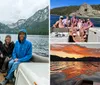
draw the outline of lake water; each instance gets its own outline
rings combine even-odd
[[[50,24],[51,22],[50,26],[52,27],[54,23],[58,20],[59,20],[59,16],[57,15],[50,15]],[[99,19],[97,18],[90,18],[90,19],[93,23],[95,27],[100,27],[100,17]],[[65,17],[64,16],[64,18],[65,18]]]
[[[54,61],[56,62],[51,62],[50,68],[51,66],[50,70],[51,68],[51,74],[60,73],[64,73],[66,75],[67,79],[69,79],[77,77],[77,76],[85,74],[86,75],[92,75],[96,72],[100,72],[100,62],[69,62],[65,61],[67,62],[63,61],[57,61],[59,62]]]
[[[48,35],[28,35],[27,37],[27,41],[28,40],[32,42],[33,53],[35,53],[42,56],[47,57],[49,56],[49,42],[48,38],[49,40]],[[18,35],[16,34],[10,34],[12,38],[12,41],[16,42],[16,41],[18,38],[17,39]],[[5,36],[8,34],[0,34],[0,39],[3,43],[4,42]]]

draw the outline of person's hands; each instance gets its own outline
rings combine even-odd
[[[12,58],[9,58],[10,61]]]
[[[17,58],[13,61],[17,62],[19,60]]]

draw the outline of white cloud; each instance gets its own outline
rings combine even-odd
[[[13,23],[20,19],[24,19],[23,18],[25,19],[31,16],[38,10],[43,8],[47,6],[49,2],[47,1],[49,0],[0,0],[0,22],[7,23]]]

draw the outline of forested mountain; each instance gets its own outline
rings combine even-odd
[[[27,19],[21,19],[19,20],[15,23],[9,24],[11,25],[6,25],[1,22],[0,25],[0,33],[9,33],[13,34],[18,33],[19,30],[24,28],[25,29],[26,29],[28,34],[41,35],[48,35],[49,30],[48,32],[49,28],[49,12],[48,5],[46,8],[39,10],[33,15]]]
[[[51,9],[50,13],[51,11],[51,14],[60,15],[69,15],[73,12],[77,12],[75,11],[79,10],[80,6],[67,6],[63,7],[60,7]],[[100,4],[96,5],[91,5],[93,9],[98,10],[100,10]]]

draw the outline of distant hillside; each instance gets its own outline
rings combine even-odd
[[[3,33],[1,32],[6,33],[9,29],[10,28],[6,25],[2,23],[0,23],[0,33]]]
[[[52,9],[50,11],[51,14],[60,15],[66,15],[67,14],[68,15],[73,12],[78,10],[79,8],[79,6],[67,6],[65,7],[60,7]]]
[[[92,57],[88,57],[80,58],[74,59],[76,58],[68,58],[70,57],[63,58],[55,55],[51,55],[50,58],[51,61],[100,61],[100,60],[99,56],[98,58]]]
[[[2,25],[2,27],[0,27],[0,33],[9,33],[14,34],[18,33],[19,30],[23,28],[25,28],[26,29],[28,34],[39,35],[48,35],[49,31],[49,12],[48,5],[46,8],[39,10],[32,16],[27,19],[21,19],[17,21],[19,22],[13,23],[11,24],[7,26],[8,25]],[[8,29],[5,29],[6,28]]]
[[[29,33],[30,34],[42,34],[42,35],[46,34],[47,35],[49,31],[49,11],[48,7],[47,7],[43,9],[38,11],[32,16],[26,20],[26,22],[21,26],[24,27],[25,27]]]
[[[77,11],[78,9],[79,11],[80,6],[67,6],[63,7],[60,7],[51,9],[50,13],[51,11],[51,14],[60,15],[67,15],[65,14],[70,15],[72,13]],[[100,10],[100,4],[96,5],[91,5],[93,9],[98,10]]]

